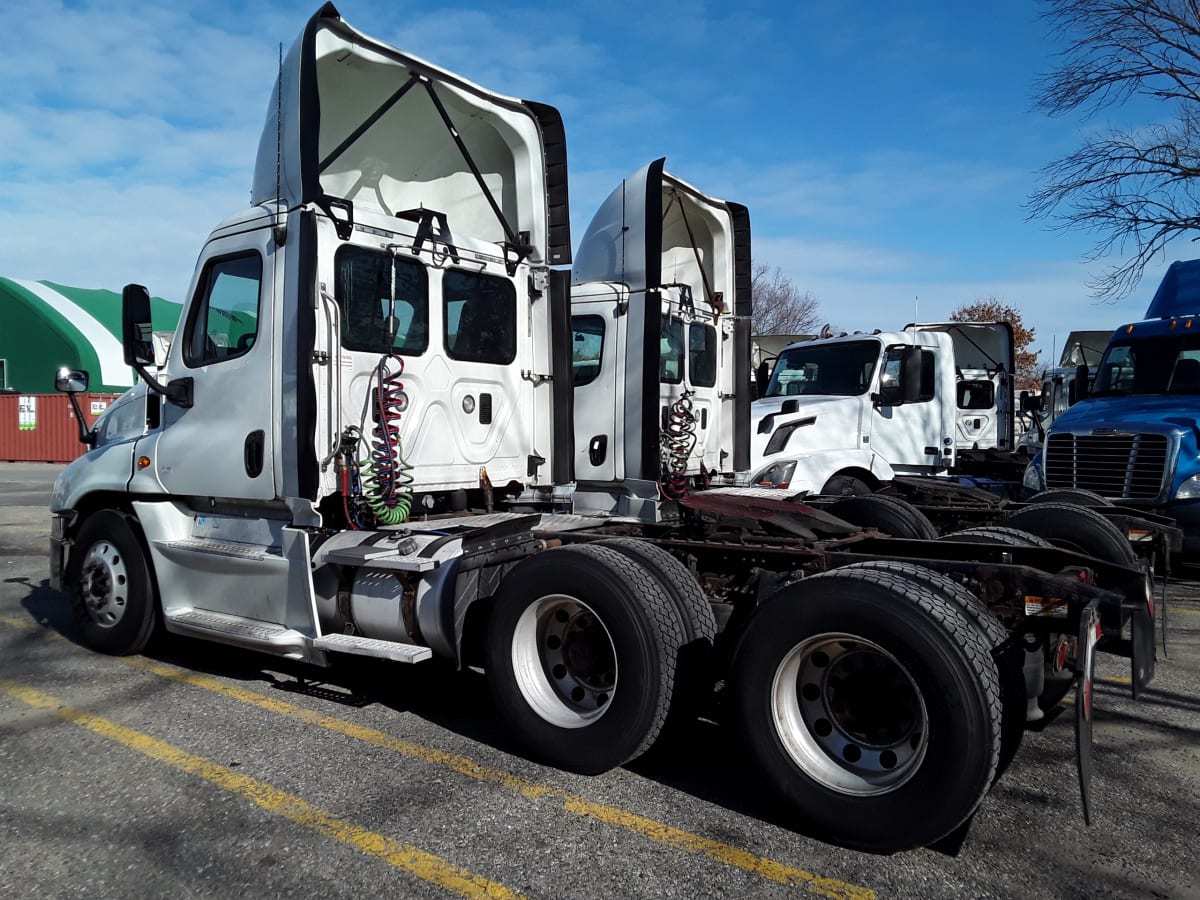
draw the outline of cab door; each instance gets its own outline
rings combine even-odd
[[[623,404],[618,401],[624,394],[623,331],[629,315],[622,314],[619,302],[620,287],[605,283],[575,286],[571,295],[572,355],[572,377],[574,388],[575,474],[579,481],[613,482],[625,478],[623,422]]]
[[[199,261],[197,275],[167,363],[167,380],[191,379],[192,406],[162,402],[161,427],[151,455],[161,486],[171,494],[268,501],[278,496],[276,480],[277,404],[278,380],[274,363],[276,288],[282,281],[283,252],[277,252],[271,227],[262,227],[228,237],[210,240]]]
[[[909,402],[889,402],[888,398],[895,393],[888,388],[898,384],[902,376],[903,353],[912,349],[909,345],[894,345],[885,349],[865,428],[869,439],[864,445],[896,469],[903,471],[904,467],[938,466],[947,449],[943,447],[945,428],[942,405],[937,400],[937,363],[942,360],[933,348],[921,347],[920,386],[915,399]]]

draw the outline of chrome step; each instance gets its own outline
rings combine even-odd
[[[357,635],[331,634],[314,639],[313,644],[315,649],[388,659],[404,663],[415,663],[431,658],[433,652],[427,647],[369,638]]]
[[[278,624],[206,610],[190,609],[182,611],[165,613],[164,618],[168,631],[202,637],[285,655],[307,656],[309,638],[302,633]]]

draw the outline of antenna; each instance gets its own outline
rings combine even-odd
[[[914,294],[914,311],[913,318],[914,322],[918,323],[920,322],[919,309],[919,296]]]
[[[276,202],[281,198],[281,163],[282,141],[281,133],[282,125],[282,86],[283,66],[282,41],[278,45],[278,72],[276,93],[277,97],[277,134],[276,185]]]

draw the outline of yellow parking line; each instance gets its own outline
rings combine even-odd
[[[871,889],[785,865],[774,860],[622,810],[587,800],[560,790],[481,765],[469,759],[392,736],[384,732],[303,708],[288,702],[142,657],[125,657],[118,661],[305,723],[314,725],[435,765],[441,766],[482,782],[498,785],[532,799],[553,801],[569,812],[619,827],[676,849],[699,854],[779,884],[804,887],[809,893],[838,900],[870,900],[877,895]],[[0,624],[15,624],[22,628],[34,627],[27,620],[0,618]],[[42,631],[52,637],[61,638],[55,631]]]
[[[801,886],[814,894],[839,900],[867,900],[876,896],[873,890],[791,867],[723,843],[696,835],[651,819],[598,803],[500,771],[483,766],[468,759],[402,739],[378,730],[326,715],[240,687],[225,684],[215,679],[139,657],[130,657],[122,660],[133,666],[245,703],[433,764],[442,766],[477,780],[502,786],[530,798],[556,801],[567,811],[620,827],[673,848],[697,853],[784,885]]]
[[[251,801],[266,811],[283,817],[301,826],[350,846],[427,881],[470,898],[516,898],[521,896],[506,887],[453,865],[439,857],[337,817],[297,797],[276,789],[265,783],[189,753],[150,736],[63,704],[54,697],[6,679],[0,679],[0,690],[34,708],[46,711],[175,768],[196,776]]]

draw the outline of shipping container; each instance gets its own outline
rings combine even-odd
[[[0,461],[20,461],[58,463],[70,462],[89,449],[80,441],[76,415],[66,394],[28,394],[2,393],[0,397]],[[99,415],[121,395],[111,393],[87,393],[77,395],[87,428],[91,429]]]

